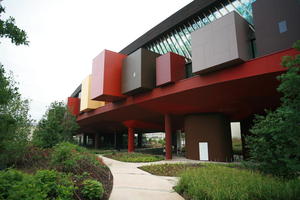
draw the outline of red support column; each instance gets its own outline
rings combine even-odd
[[[169,114],[165,114],[165,146],[166,156],[166,160],[168,160],[172,159],[172,146],[171,148],[172,140],[172,131],[170,115]]]
[[[128,152],[133,152],[134,150],[134,129],[132,128],[128,128]]]

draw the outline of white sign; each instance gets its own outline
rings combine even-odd
[[[199,159],[202,161],[207,161],[209,160],[208,153],[208,143],[206,142],[199,142]]]

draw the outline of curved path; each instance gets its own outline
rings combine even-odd
[[[139,166],[146,165],[145,163],[127,163],[118,161],[104,157],[102,157],[104,162],[110,169],[114,177],[113,182],[113,189],[109,200],[184,200],[180,195],[175,192],[172,188],[177,183],[177,178],[173,177],[166,177],[156,176],[142,170],[138,169]],[[157,163],[163,163],[166,161],[154,162]],[[146,163],[151,164],[153,163]]]

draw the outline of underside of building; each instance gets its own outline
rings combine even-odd
[[[265,109],[275,109],[280,103],[280,95],[276,89],[279,83],[276,77],[286,70],[280,65],[282,56],[295,55],[297,52],[291,48],[293,43],[300,38],[300,3],[296,0],[198,0],[192,2],[153,28],[119,52],[105,50],[94,58],[91,72],[68,99],[68,106],[71,112],[76,115],[83,144],[91,143],[95,148],[111,146],[118,148],[123,148],[127,146],[129,152],[133,152],[136,146],[141,147],[142,134],[156,132],[165,132],[165,153],[166,159],[172,159],[172,144],[176,146],[176,138],[180,132],[185,134],[185,155],[188,159],[230,162],[233,158],[230,126],[230,122],[241,122],[241,133],[243,145],[245,136],[249,136],[254,114],[263,114]],[[136,145],[134,139],[134,134],[138,134]],[[247,156],[246,147],[243,155]],[[127,141],[124,146],[124,135]],[[93,138],[90,142],[85,138]]]

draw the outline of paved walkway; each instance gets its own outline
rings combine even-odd
[[[150,164],[182,162],[189,162],[186,160],[179,160],[175,159],[171,161],[163,161],[148,163],[127,163],[114,160],[102,156],[104,162],[110,169],[114,177],[113,182],[113,189],[109,200],[185,200],[171,188],[175,186],[178,180],[176,177],[166,177],[156,176],[142,170],[138,169],[138,167],[143,165]]]

